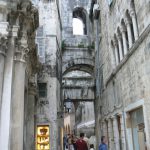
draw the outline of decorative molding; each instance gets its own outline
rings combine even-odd
[[[16,44],[16,49],[17,49],[15,53],[15,59],[13,60],[17,61],[24,62],[25,64],[27,56],[27,55],[29,51],[28,45],[25,43],[28,41],[19,41],[17,44],[16,42],[17,46]]]
[[[122,67],[124,64],[125,66],[125,64],[131,56],[137,49],[146,37],[149,35],[150,31],[150,25],[147,26],[147,27],[135,42],[129,50],[127,54],[126,55],[119,64],[112,72],[106,80],[105,84],[106,88],[108,84],[119,71]]]

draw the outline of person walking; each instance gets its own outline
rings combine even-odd
[[[99,150],[108,150],[107,147],[106,143],[107,141],[105,136],[102,136],[101,139],[101,144],[99,146]]]
[[[84,136],[83,140],[87,143],[88,149],[90,148],[89,140],[87,136],[86,135],[85,133]]]
[[[67,135],[64,135],[63,140],[64,149],[62,150],[65,150],[67,143]]]
[[[73,144],[74,150],[77,150],[76,143],[76,142],[78,139],[74,134],[72,140],[73,140]]]
[[[68,150],[74,150],[73,145],[72,135],[70,133],[68,140]]]
[[[80,140],[79,138],[76,142],[77,150],[88,150],[88,148],[87,143],[83,140],[84,138],[84,133],[80,133]]]

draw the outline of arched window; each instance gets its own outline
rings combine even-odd
[[[83,8],[77,7],[79,8],[75,8],[73,12],[73,34],[76,35],[86,35],[87,33],[86,16],[85,10]]]

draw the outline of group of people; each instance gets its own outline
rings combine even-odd
[[[64,140],[64,150],[95,150],[94,145],[95,144],[89,144],[87,139],[84,134],[85,133],[80,133],[80,138],[78,138],[74,135],[73,134],[69,134],[65,136],[64,137],[63,142]],[[106,142],[106,138],[107,137],[103,136],[101,138],[101,144],[99,146],[99,150],[107,150],[107,146],[106,144],[107,140]]]

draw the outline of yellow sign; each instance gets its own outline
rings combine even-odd
[[[49,127],[48,125],[39,125],[38,127],[37,125],[37,129],[36,142],[36,150],[50,150],[50,137],[49,132],[50,134]]]

